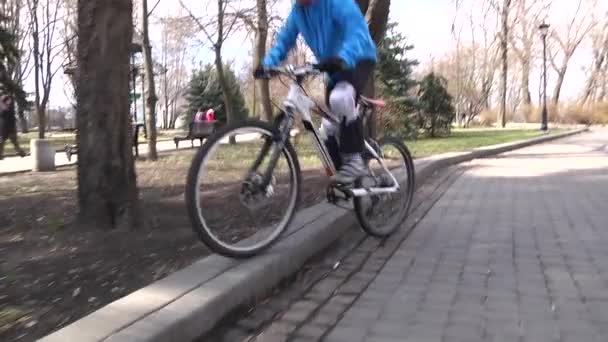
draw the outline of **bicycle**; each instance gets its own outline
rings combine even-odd
[[[322,74],[323,70],[313,64],[300,67],[292,66],[276,67],[268,70],[268,77],[287,76],[292,82],[280,113],[272,123],[250,120],[227,125],[211,136],[198,151],[194,157],[190,168],[186,188],[186,201],[189,215],[193,228],[200,240],[216,253],[233,258],[251,257],[272,246],[286,230],[293,218],[301,198],[302,172],[297,154],[290,141],[297,114],[300,115],[304,129],[312,135],[315,150],[328,177],[336,173],[336,169],[319,133],[313,124],[311,111],[338,124],[338,119],[330,112],[314,102],[308,95],[302,83],[309,77]],[[360,179],[353,185],[348,186],[331,182],[327,187],[326,195],[328,202],[337,205],[352,200],[359,223],[365,232],[376,237],[386,237],[395,231],[408,215],[415,187],[414,165],[410,152],[400,139],[387,136],[377,141],[368,137],[365,142],[364,160],[369,169],[369,175]],[[363,120],[376,107],[385,106],[382,101],[361,97],[358,104],[358,110]],[[381,215],[379,224],[372,220],[372,215],[389,207],[396,202],[395,196],[400,194],[403,198],[396,211]],[[264,224],[261,230],[252,231],[251,224],[259,228],[258,221],[263,218],[271,218],[271,224]],[[227,181],[228,176],[237,176],[237,181]],[[262,214],[262,208],[270,209],[270,214]],[[229,198],[231,189],[239,194]],[[242,161],[247,157],[253,157],[253,162]],[[217,162],[212,159],[216,154],[221,158]],[[219,233],[214,233],[211,228],[219,228]],[[222,148],[229,152],[217,152]],[[246,143],[234,145],[238,141]],[[262,233],[269,233],[264,238]],[[219,179],[211,181],[214,176]]]

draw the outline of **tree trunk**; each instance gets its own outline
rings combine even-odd
[[[559,103],[562,88],[568,66],[568,62],[564,62],[562,66],[558,72],[558,76],[554,90],[552,101],[553,105],[557,106]]]
[[[521,91],[523,103],[527,107],[531,106],[532,102],[531,93],[529,88],[530,68],[530,60],[522,60],[522,78]]]
[[[22,134],[26,134],[29,132],[28,127],[27,119],[25,115],[25,111],[23,107],[19,105],[17,113],[18,115],[20,127],[20,130]]]
[[[156,105],[157,101],[152,56],[152,50],[149,38],[148,11],[147,0],[142,0],[142,27],[144,64],[146,85],[145,94],[145,115],[147,115],[146,125],[148,148],[148,160],[156,160],[158,157],[156,145],[157,136],[156,123]]]
[[[357,0],[358,3],[367,20],[371,35],[377,47],[384,37],[388,20],[391,0]],[[375,113],[372,113],[367,122],[367,134],[371,137],[375,137],[377,132],[377,127],[375,117]],[[364,92],[365,96],[373,97],[375,93],[375,88],[374,75],[372,75],[368,81],[367,85]]]
[[[502,128],[506,127],[507,92],[508,70],[508,33],[509,35],[508,19],[509,9],[511,4],[511,0],[504,0],[501,16],[501,23],[502,29],[500,46],[501,44],[501,62],[502,66],[501,91],[499,121]]]
[[[601,73],[608,54],[608,33],[606,39],[602,47],[597,49],[595,52],[593,68],[589,77],[581,103],[585,105],[589,100],[591,96],[597,89],[599,85]]]
[[[600,79],[600,83],[601,85],[599,94],[597,100],[599,102],[603,102],[608,94],[608,63],[605,63],[604,66],[603,70],[601,73]]]
[[[130,228],[137,225],[138,209],[138,197],[132,147],[129,89],[130,91],[130,56],[133,29],[132,22],[132,0],[78,0],[78,38],[77,107],[77,141],[79,148],[78,173],[78,182],[79,216],[83,222],[105,228]]]
[[[38,14],[38,0],[33,0],[30,10],[30,13],[32,21],[32,38],[34,61],[34,71],[35,93],[34,108],[38,121],[38,136],[41,140],[45,138],[45,126],[46,128],[45,114],[40,102],[40,69],[41,63],[39,31]]]
[[[218,0],[218,14],[217,40],[214,45],[215,59],[215,64],[218,80],[222,91],[227,123],[230,124],[234,121],[233,105],[231,95],[231,90],[226,79],[224,72],[224,68],[222,58],[222,47],[224,39],[224,12],[226,7],[224,4],[224,0]],[[230,144],[235,144],[236,141],[234,136],[230,136]]]
[[[163,84],[164,88],[164,105],[163,124],[163,128],[168,130],[169,126],[169,102],[168,89],[167,70],[167,66],[165,63],[164,76]]]
[[[256,40],[254,54],[254,66],[256,67],[261,64],[266,53],[266,49],[268,32],[268,25],[267,0],[257,0],[256,4],[257,6],[257,17]],[[270,98],[269,79],[262,79],[256,81],[257,88],[259,89],[260,99],[262,106],[262,110],[261,119],[270,122],[272,119],[272,106]]]
[[[18,105],[17,112],[19,120],[20,130],[22,134],[27,134],[28,132],[28,126],[27,119],[25,116],[25,109],[23,105]],[[15,74],[19,75],[17,81],[20,87],[22,88],[23,84],[22,74],[22,62],[23,64],[21,57],[19,57],[18,63],[16,67],[17,69]]]
[[[175,129],[176,127],[176,123],[179,116],[179,114],[177,110],[177,98],[175,98],[172,100],[171,107],[171,118],[170,127],[171,129]]]
[[[216,49],[215,54],[215,64],[217,73],[218,81],[222,90],[223,100],[225,108],[226,116],[228,125],[234,121],[233,106],[231,95],[231,90],[226,79],[224,72],[223,64],[221,54],[221,50]],[[232,135],[230,138],[230,143],[232,144],[237,143]]]

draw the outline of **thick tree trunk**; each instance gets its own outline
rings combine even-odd
[[[256,39],[254,55],[254,66],[259,66],[262,62],[262,60],[266,53],[266,49],[268,32],[268,25],[267,0],[257,0],[257,18]],[[259,89],[260,99],[262,106],[262,110],[261,119],[270,122],[272,119],[272,106],[270,96],[269,80],[265,79],[255,81],[258,89]]]
[[[501,15],[501,26],[502,26],[500,47],[501,45],[501,63],[502,67],[501,84],[501,93],[500,104],[499,121],[502,128],[506,127],[507,103],[507,92],[508,70],[508,36],[509,32],[508,22],[508,18],[511,0],[504,0]]]
[[[371,35],[377,46],[384,37],[388,20],[391,0],[357,0],[358,3],[368,23]],[[374,112],[368,120],[366,129],[368,136],[375,137],[377,133],[376,116]],[[369,80],[364,93],[366,96],[373,97],[375,94],[375,77],[372,75]]]
[[[136,226],[138,214],[138,198],[132,148],[129,90],[130,74],[130,55],[132,39],[132,14],[133,6],[131,0],[78,0],[78,26],[79,38],[78,42],[77,103],[77,141],[79,148],[78,173],[78,195],[81,221],[102,227],[130,228]]]
[[[147,0],[142,0],[142,24],[143,48],[145,75],[146,86],[145,93],[145,115],[147,115],[146,125],[148,148],[148,160],[156,160],[158,157],[156,145],[157,136],[156,123],[156,105],[157,101],[152,56],[152,50],[149,37],[148,12]]]

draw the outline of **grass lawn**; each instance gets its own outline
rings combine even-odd
[[[46,138],[52,141],[53,145],[58,149],[63,149],[66,144],[73,144],[76,136],[70,133],[58,132],[52,132],[47,134]],[[28,154],[30,150],[30,140],[35,139],[39,136],[37,132],[29,132],[31,133],[24,134],[18,133],[18,140],[21,147]],[[4,156],[12,156],[16,154],[14,148],[13,144],[8,140],[5,144]]]
[[[425,138],[405,142],[415,158],[421,158],[441,153],[466,151],[474,148],[523,140],[539,136],[543,134],[538,130],[516,129],[490,129],[478,130],[454,129],[449,137]],[[230,177],[232,172],[243,172],[250,162],[252,157],[261,149],[261,143],[240,143],[236,145],[224,145],[216,151],[217,155],[213,156],[212,169],[218,175],[223,174]],[[296,140],[292,142],[297,152],[298,158],[302,169],[314,169],[322,166],[310,136],[303,134]],[[192,154],[180,154],[172,157],[178,159],[190,159]],[[552,134],[558,133],[564,130],[551,130]],[[183,162],[183,160],[173,160],[172,162]]]
[[[435,154],[459,151],[464,151],[479,147],[516,141],[530,138],[541,135],[541,131],[526,129],[454,129],[449,137],[424,138],[405,142],[416,159]],[[320,166],[317,159],[315,150],[308,137],[303,136],[296,145],[301,163],[305,166],[315,167]],[[47,136],[59,151],[67,144],[74,144],[76,135],[70,133],[50,132]],[[19,134],[19,141],[23,149],[29,153],[29,141],[37,136],[36,131],[26,134]],[[158,131],[157,141],[171,140],[179,132],[175,131]],[[5,145],[5,156],[15,155],[13,145],[8,141]],[[235,156],[250,153],[249,149],[239,145],[240,153],[231,154]],[[140,143],[146,143],[142,132],[139,139]],[[564,130],[557,129],[550,132],[556,133]]]
[[[415,158],[419,158],[441,153],[467,151],[479,147],[505,143],[532,138],[542,134],[539,130],[519,129],[503,129],[477,130],[455,129],[450,136],[438,138],[426,138],[405,142]],[[564,130],[551,130],[551,134],[559,133]]]

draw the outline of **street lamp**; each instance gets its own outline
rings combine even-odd
[[[549,30],[550,25],[543,22],[539,27],[540,34],[543,40],[543,101],[542,116],[541,131],[546,132],[548,129],[548,125],[547,96],[547,46],[546,42]]]

